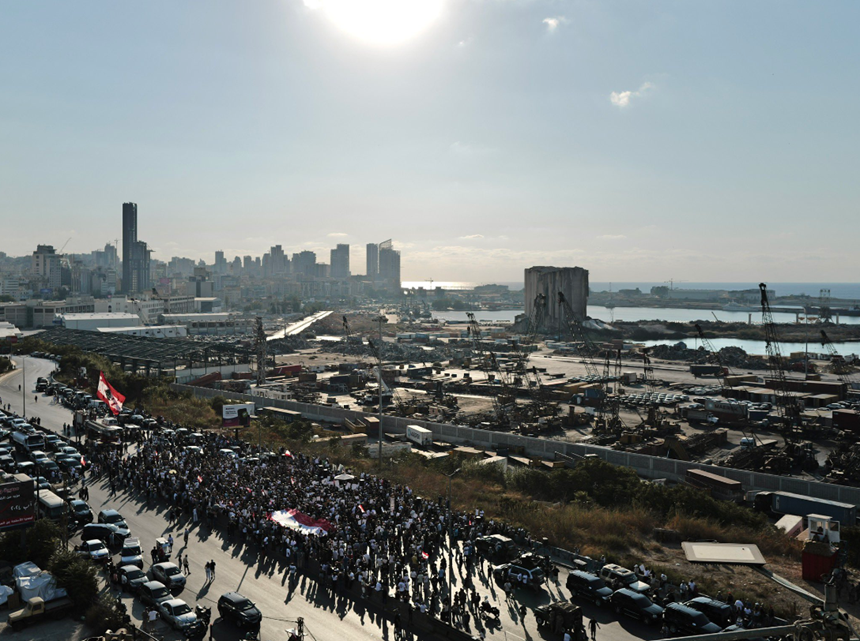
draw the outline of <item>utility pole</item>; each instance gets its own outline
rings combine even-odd
[[[22,399],[23,405],[22,416],[26,419],[26,355],[22,353],[23,373],[23,379],[21,387],[22,393]]]
[[[378,389],[378,447],[379,469],[382,470],[382,452],[383,430],[382,426],[383,412],[383,398],[382,393],[383,387],[382,372],[383,358],[382,353],[383,341],[382,324],[387,321],[387,317],[381,313],[375,320],[377,320],[379,329],[379,342],[377,375]]]

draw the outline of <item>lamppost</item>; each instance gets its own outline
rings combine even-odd
[[[455,556],[453,552],[453,548],[454,544],[452,523],[453,523],[451,504],[451,482],[453,477],[462,471],[462,468],[458,468],[451,473],[446,475],[448,478],[448,494],[447,499],[448,521],[449,553],[449,557],[447,567],[447,600],[449,617],[451,617],[451,623],[453,623],[452,608],[452,567]]]
[[[21,385],[22,395],[22,400],[23,406],[22,413],[22,417],[26,418],[26,386],[26,355],[22,353],[23,380]]]

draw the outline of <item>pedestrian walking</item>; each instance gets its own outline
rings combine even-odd
[[[596,634],[597,630],[600,626],[596,620],[596,618],[592,618],[589,623],[589,628],[592,641],[596,641]]]
[[[210,564],[208,561],[204,566],[206,578],[206,582],[208,583],[211,579],[211,573]]]
[[[216,564],[214,560],[215,559],[211,560],[210,561],[210,565],[211,579],[214,580],[215,576],[215,572]]]
[[[184,541],[185,545],[187,545],[189,540],[190,532],[190,528],[186,526],[184,533]]]
[[[186,553],[186,555],[183,562],[186,575],[190,575],[190,569],[188,556]]]
[[[173,548],[174,544],[174,540],[171,533],[170,535],[169,533],[168,540],[169,552],[172,553]]]

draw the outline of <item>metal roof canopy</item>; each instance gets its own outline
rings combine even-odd
[[[163,362],[183,360],[192,357],[196,358],[226,356],[234,357],[250,355],[249,350],[233,344],[214,342],[198,342],[180,338],[156,338],[122,335],[81,330],[76,330],[59,327],[54,327],[35,335],[36,339],[57,345],[78,347],[82,350],[116,358],[136,359],[144,361]]]
[[[766,561],[757,546],[753,544],[718,543],[708,542],[682,542],[682,547],[688,561],[700,563],[715,563],[749,565],[765,565]]]

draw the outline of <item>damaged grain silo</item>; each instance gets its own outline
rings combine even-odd
[[[531,319],[535,299],[540,293],[546,297],[546,308],[539,331],[557,331],[567,326],[565,310],[559,302],[559,292],[563,293],[565,298],[570,305],[576,318],[582,320],[586,318],[589,287],[588,270],[578,267],[564,267],[537,266],[525,269],[525,313]]]

